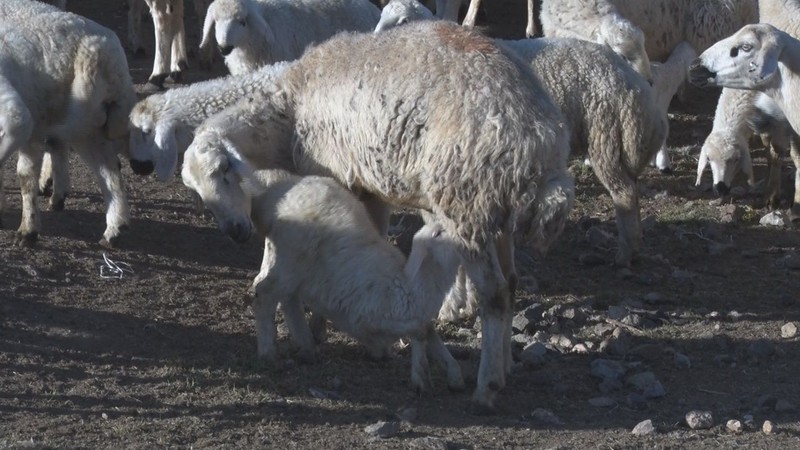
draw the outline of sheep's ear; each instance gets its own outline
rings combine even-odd
[[[157,179],[162,182],[167,181],[172,174],[174,174],[177,168],[178,154],[178,146],[175,134],[175,130],[172,124],[160,124],[156,126],[154,140],[156,147],[156,154],[153,156],[155,160],[155,166]]]
[[[418,243],[414,243],[405,266],[404,271],[407,280],[412,280],[417,277],[417,275],[423,262],[427,256],[427,248],[426,248]]]
[[[697,176],[695,186],[700,186],[702,178],[702,175],[708,163],[708,158],[707,151],[705,145],[701,147],[701,151],[699,157],[697,172]]]
[[[777,72],[779,57],[783,46],[769,46],[766,48],[762,48],[762,50],[757,56],[754,61],[750,63],[748,75],[753,78],[752,81],[757,84],[760,84],[769,79]]]
[[[254,170],[252,166],[242,156],[230,143],[226,142],[226,149],[228,156],[228,160],[230,169],[235,171],[241,178],[247,178],[251,176]]]
[[[216,3],[212,3],[207,9],[203,27],[203,36],[199,48],[204,50],[209,44],[210,46],[213,39],[212,32],[214,28],[215,20],[214,21]]]
[[[248,12],[247,20],[249,25],[257,29],[260,34],[265,37],[265,42],[274,42],[278,41],[273,32],[261,14],[255,6],[255,2],[252,2],[251,7]],[[275,60],[275,55],[271,55]],[[269,46],[264,47],[269,49]]]

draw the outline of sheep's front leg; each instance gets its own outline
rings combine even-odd
[[[188,70],[188,61],[186,45],[186,35],[183,17],[184,17],[183,6],[183,2],[178,0],[175,7],[170,15],[170,26],[174,33],[172,40],[171,51],[171,55],[170,76],[174,82],[179,83],[183,81],[183,71]]]
[[[298,298],[292,297],[281,303],[285,321],[289,331],[292,341],[298,349],[297,355],[297,359],[302,362],[313,362],[315,359],[315,346],[313,334],[305,318],[302,302]]]
[[[277,344],[277,328],[275,322],[275,315],[279,301],[263,288],[263,283],[260,283],[255,286],[255,297],[252,305],[255,317],[255,324],[257,343],[257,353],[259,357],[263,358],[273,365],[277,363],[279,359]]]
[[[792,136],[790,146],[790,155],[795,167],[795,188],[793,200],[793,204],[791,208],[790,218],[793,223],[796,224],[800,223],[800,150],[798,140],[796,137]]]
[[[95,174],[103,195],[106,211],[106,228],[99,244],[105,247],[114,247],[117,243],[121,230],[127,226],[129,219],[129,208],[125,192],[125,188],[121,173],[120,165],[115,148],[115,142],[105,139],[100,139],[99,142],[85,143],[72,147],[81,151],[79,153]]]
[[[429,364],[426,351],[426,342],[424,337],[410,337],[411,355],[411,383],[419,395],[430,390],[431,382]]]
[[[462,391],[465,387],[461,370],[461,367],[456,359],[452,355],[446,347],[440,336],[436,331],[432,322],[426,329],[425,333],[427,344],[427,349],[430,356],[439,362],[439,364],[447,371],[448,388],[453,391]]]
[[[6,207],[6,203],[4,186],[3,177],[4,179],[2,163],[0,166],[0,229],[3,225],[3,219],[2,217]]]
[[[768,189],[766,197],[768,205],[771,209],[775,209],[779,208],[780,204],[781,178],[781,149],[776,146],[774,140],[772,140],[768,148]]]
[[[68,149],[63,146],[54,146],[51,150],[46,153],[41,171],[42,172],[39,180],[40,192],[43,190],[43,183],[45,188],[49,187],[50,205],[51,211],[62,211],[65,206],[65,201],[70,189],[70,183],[68,159]]]
[[[43,150],[40,145],[30,145],[25,147],[19,152],[17,168],[17,172],[22,200],[22,216],[20,225],[16,234],[15,243],[20,246],[31,246],[37,241],[40,224],[40,217],[37,204],[38,190],[38,180],[41,168]]]
[[[163,82],[170,74],[169,70],[171,62],[172,50],[172,43],[175,36],[175,31],[172,27],[171,11],[172,7],[167,5],[166,2],[161,2],[154,0],[146,0],[153,20],[155,35],[155,53],[152,73],[148,81],[159,88],[163,88]]]

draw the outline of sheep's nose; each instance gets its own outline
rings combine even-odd
[[[223,232],[236,242],[241,243],[245,242],[249,239],[250,235],[250,229],[249,225],[242,222],[227,222],[223,227]]]
[[[714,186],[714,190],[721,196],[725,196],[729,194],[730,192],[730,188],[723,182],[719,182]]]
[[[222,55],[225,56],[229,55],[235,47],[229,45],[227,46],[219,46],[219,50]]]
[[[689,80],[694,86],[703,87],[708,85],[710,80],[716,78],[716,72],[712,72],[705,66],[700,58],[696,58],[689,66]]]
[[[149,175],[153,172],[155,167],[153,161],[142,161],[131,159],[130,164],[131,169],[138,175],[145,176]]]

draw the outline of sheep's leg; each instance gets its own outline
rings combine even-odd
[[[381,235],[386,236],[388,233],[391,208],[388,204],[370,193],[365,193],[360,196],[360,200],[366,209],[370,217]]]
[[[496,393],[505,386],[505,349],[503,340],[508,334],[505,328],[512,311],[512,299],[508,284],[500,266],[498,259],[497,250],[493,242],[489,242],[486,249],[487,253],[477,258],[464,258],[464,263],[468,276],[474,284],[479,299],[482,322],[482,339],[481,358],[479,366],[476,391],[473,395],[473,406],[478,413],[493,410]]]
[[[663,144],[657,153],[655,157],[655,165],[660,172],[666,174],[670,174],[672,173],[670,157],[669,156],[667,144]]]
[[[496,241],[499,264],[505,279],[508,285],[508,290],[512,299],[511,305],[512,309],[505,317],[503,344],[504,366],[504,371],[506,375],[510,374],[513,361],[511,350],[512,324],[513,316],[511,312],[513,309],[513,299],[518,283],[518,278],[515,267],[514,258],[514,247],[513,238],[506,234],[501,234]]]
[[[779,208],[780,204],[781,178],[781,152],[774,140],[771,140],[768,153],[768,163],[769,167],[768,172],[768,180],[767,203],[771,209],[775,209]]]
[[[430,376],[430,370],[426,350],[426,343],[424,337],[410,337],[411,355],[411,383],[419,395],[430,390],[432,384]]]
[[[447,294],[438,315],[438,320],[444,322],[457,322],[461,317],[461,311],[468,299],[466,291],[467,289],[467,279],[464,266],[460,265],[458,269],[456,279],[450,290]]]
[[[624,172],[622,168],[607,164],[606,158],[593,156],[592,160],[596,168],[595,174],[610,194],[615,208],[618,237],[618,250],[615,257],[615,263],[620,266],[629,267],[631,263],[633,256],[638,249],[641,238],[639,201],[638,194],[638,180]],[[590,150],[590,156],[594,153]]]
[[[285,288],[274,269],[275,263],[274,245],[266,238],[264,252],[260,271],[253,283],[253,288],[254,297],[252,305],[255,317],[255,323],[257,343],[257,354],[274,365],[278,360],[277,337],[277,329],[275,321],[275,315],[278,303],[281,299],[280,294],[272,291],[281,288]],[[289,298],[285,294],[283,298]]]
[[[741,158],[741,168],[742,172],[746,175],[748,185],[751,190],[755,188],[756,184],[754,174],[750,152],[750,148],[743,148]]]
[[[172,42],[175,36],[175,31],[171,26],[170,12],[168,6],[154,0],[146,0],[148,4],[153,21],[155,33],[155,53],[152,73],[148,81],[159,88],[163,88],[163,83],[169,74],[171,60]],[[164,6],[163,10],[159,7]]]
[[[534,0],[527,0],[527,15],[526,38],[532,38],[536,35],[537,29],[536,31],[535,17]]]
[[[37,205],[38,189],[38,181],[43,155],[43,148],[39,145],[28,145],[21,149],[18,156],[17,172],[22,200],[22,219],[18,230],[16,234],[15,243],[20,246],[32,246],[38,238],[38,234],[40,227],[40,216]]]
[[[118,240],[121,230],[127,226],[129,219],[129,209],[123,179],[121,175],[120,165],[115,148],[115,142],[102,138],[99,143],[92,144],[95,148],[88,150],[81,150],[91,148],[88,142],[74,146],[75,149],[82,149],[78,152],[95,174],[103,196],[106,210],[106,228],[99,244],[105,247],[114,247]]]
[[[470,27],[474,27],[476,19],[480,5],[481,0],[471,0],[469,6],[467,13],[462,23],[463,26]]]
[[[465,387],[461,370],[461,367],[456,359],[452,355],[447,348],[436,331],[432,322],[426,329],[427,345],[427,349],[430,354],[447,372],[448,388],[453,391],[462,391]]]
[[[54,148],[45,155],[49,155],[52,186],[52,191],[50,197],[50,209],[53,211],[60,211],[64,209],[65,205],[65,200],[69,193],[70,187],[70,182],[68,158],[68,149],[60,146],[58,148]],[[44,176],[44,167],[42,170]],[[41,176],[40,178],[40,186],[41,184]]]
[[[318,345],[326,341],[327,337],[327,319],[320,314],[316,312],[312,311],[309,320],[309,324],[314,340]]]
[[[50,152],[44,152],[42,164],[40,169],[39,188],[39,195],[49,197],[52,195],[52,186],[53,182],[52,167],[52,162]]]
[[[297,359],[302,362],[313,362],[315,358],[315,349],[314,338],[305,317],[302,302],[298,299],[293,297],[282,303],[281,303],[285,321],[289,331],[292,342],[297,346]]]
[[[793,204],[791,208],[790,215],[791,221],[795,224],[800,223],[800,149],[798,146],[798,139],[795,135],[790,138],[790,155],[795,167],[795,181],[794,186],[795,188],[793,200]]]
[[[184,21],[184,9],[182,0],[178,0],[174,2],[173,10],[169,14],[170,29],[175,32],[172,38],[171,55],[170,76],[174,82],[179,83],[183,81],[183,71],[188,70],[188,61],[186,45],[186,35]]]
[[[128,0],[128,5],[129,9],[128,14],[128,41],[131,52],[137,56],[143,56],[145,52],[141,39],[142,32],[141,29],[143,10],[145,5],[144,0]]]
[[[3,179],[4,177],[4,172],[3,165],[4,164],[0,163],[0,228],[4,227],[3,226],[3,219],[2,217],[6,207],[6,203],[4,185]]]

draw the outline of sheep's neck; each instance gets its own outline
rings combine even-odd
[[[784,39],[785,43],[779,59],[779,87],[767,89],[765,93],[769,96],[774,99],[786,116],[795,132],[800,133],[800,41],[793,39]]]

